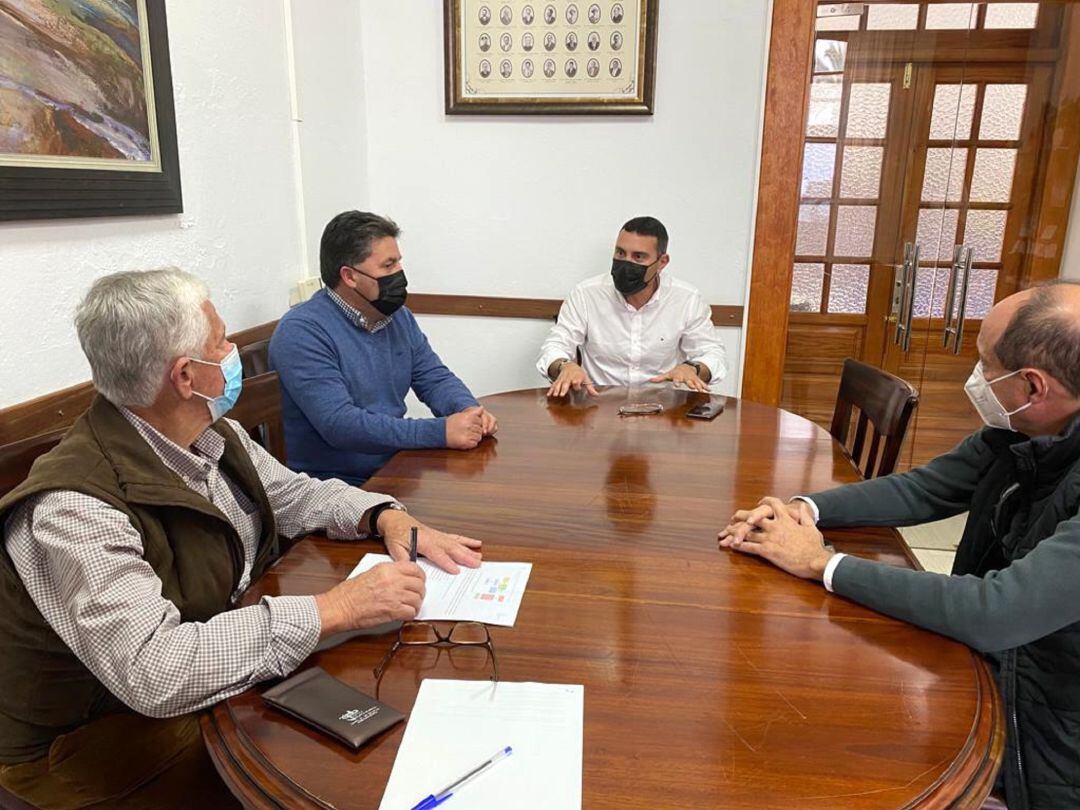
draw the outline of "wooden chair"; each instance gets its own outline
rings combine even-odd
[[[281,396],[279,380],[275,371],[244,378],[241,394],[236,406],[229,411],[228,416],[241,424],[255,440],[281,462],[285,462],[284,432],[281,413]]]
[[[845,449],[855,465],[866,479],[887,475],[895,470],[910,420],[918,404],[918,392],[903,379],[848,357],[844,362],[830,433]],[[852,445],[848,448],[848,443],[854,408],[859,411]],[[868,426],[872,426],[872,437],[864,459],[863,454]]]
[[[264,339],[239,347],[240,360],[242,365],[244,378],[252,377],[268,373],[270,369],[268,362],[268,353],[269,339]]]
[[[0,497],[4,496],[25,480],[34,462],[38,458],[54,448],[68,431],[66,427],[8,444],[0,447]]]

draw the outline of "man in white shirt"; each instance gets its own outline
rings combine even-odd
[[[656,218],[645,216],[629,220],[618,233],[611,273],[596,276],[579,283],[564,302],[557,321],[542,346],[536,368],[552,382],[547,395],[558,396],[583,388],[591,395],[596,395],[595,385],[628,386],[669,381],[697,391],[710,392],[709,384],[721,381],[726,373],[726,352],[713,327],[710,309],[696,288],[663,272],[669,262],[667,229]],[[580,349],[580,362],[574,361]]]

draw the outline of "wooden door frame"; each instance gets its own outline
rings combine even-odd
[[[809,80],[816,36],[816,3],[805,0],[773,0],[753,250],[745,332],[742,397],[778,407],[781,397],[802,174],[803,140],[808,110]],[[1034,249],[1023,274],[1025,284],[1058,276],[1080,148],[1080,105],[1060,102],[1080,97],[1080,0],[1066,0],[1070,5],[1062,34],[1056,84],[1052,94],[1057,112],[1047,127],[1037,215],[1032,218]],[[1004,47],[999,56],[1008,56]]]
[[[782,388],[802,172],[803,141],[808,111],[809,81],[814,49],[817,3],[806,0],[773,0],[752,265],[745,335],[744,367],[741,394],[743,398],[775,406],[779,405]]]

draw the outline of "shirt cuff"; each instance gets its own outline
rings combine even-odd
[[[820,510],[813,500],[806,496],[796,496],[791,499],[791,501],[800,500],[807,504],[810,508],[815,524],[820,520]]]
[[[275,653],[278,675],[284,676],[295,670],[316,648],[321,632],[321,620],[314,596],[281,596],[277,597],[263,597],[262,602],[269,611],[271,640]]]
[[[832,582],[836,569],[840,563],[847,555],[843,553],[835,553],[829,560],[823,573],[823,582],[824,586],[828,592],[834,593]]]

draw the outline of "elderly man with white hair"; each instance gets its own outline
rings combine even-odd
[[[320,481],[287,470],[224,415],[235,404],[242,385],[238,355],[202,281],[177,269],[107,275],[95,282],[76,313],[76,326],[99,396],[57,447],[37,461],[26,481],[0,501],[5,553],[0,555],[0,786],[38,807],[220,807],[235,804],[205,754],[194,712],[267,679],[286,676],[329,634],[414,618],[424,597],[424,573],[408,559],[408,534],[417,526],[419,551],[448,572],[480,564],[480,541],[442,533],[418,523],[391,497],[363,491],[336,480]],[[278,556],[278,535],[296,536],[316,531],[341,539],[381,536],[394,560],[316,596],[267,597],[254,606],[235,608],[238,597]]]

